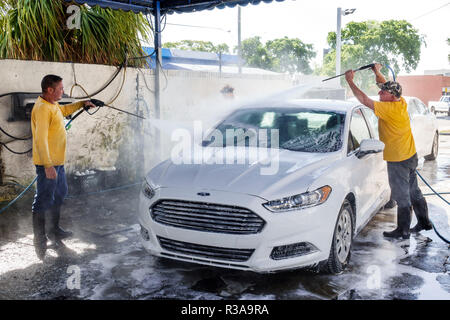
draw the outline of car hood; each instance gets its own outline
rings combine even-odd
[[[314,180],[335,161],[341,157],[340,152],[326,153],[305,153],[286,150],[272,149],[277,151],[266,157],[259,157],[259,161],[249,162],[249,156],[245,157],[245,164],[185,164],[194,162],[193,160],[178,164],[172,160],[166,160],[151,170],[147,176],[147,181],[157,188],[178,188],[199,190],[217,190],[229,192],[243,193],[260,197],[267,200],[271,200],[301,192],[305,192]],[[247,150],[259,151],[261,148],[247,148]],[[226,152],[228,148],[221,149]]]

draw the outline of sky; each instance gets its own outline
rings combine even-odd
[[[409,74],[423,74],[424,70],[437,69],[450,69],[448,58],[450,48],[445,40],[450,37],[450,0],[379,0],[375,1],[335,0],[286,0],[282,2],[262,3],[258,5],[248,5],[241,8],[241,35],[242,39],[259,36],[265,41],[286,36],[292,38],[298,38],[304,42],[313,44],[318,56],[311,63],[320,65],[323,57],[323,49],[328,48],[326,40],[328,32],[336,31],[337,11],[338,6],[343,9],[357,8],[353,15],[342,16],[342,27],[352,21],[404,19],[410,22],[425,38],[427,46],[422,46],[421,60],[416,70]],[[185,40],[197,40],[210,41],[215,44],[227,43],[232,50],[237,44],[237,7],[233,8],[217,9],[194,13],[167,15],[167,23],[162,35],[162,42]],[[204,28],[179,26],[174,24],[179,24],[208,27]]]

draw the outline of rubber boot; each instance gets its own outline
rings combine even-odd
[[[417,233],[423,230],[431,230],[432,228],[432,224],[430,220],[429,221],[428,211],[428,207],[425,198],[422,198],[422,199],[415,201],[412,203],[414,211],[415,214],[417,219],[417,223],[410,231],[410,232],[415,233]]]
[[[47,239],[45,233],[45,212],[32,212],[32,220],[34,237],[33,240],[35,251],[37,256],[40,260],[44,260],[45,255],[47,248]]]
[[[383,236],[385,237],[392,238],[398,238],[409,239],[410,237],[410,228],[411,220],[412,216],[411,207],[404,207],[402,208],[398,208],[397,211],[397,228],[394,230],[390,232],[383,232]]]
[[[60,218],[61,206],[53,206],[50,211],[50,224],[49,237],[57,246],[62,244],[61,240],[73,236],[73,233],[70,231],[66,231],[62,229],[59,225]]]

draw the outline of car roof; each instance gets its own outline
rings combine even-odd
[[[268,108],[305,108],[317,110],[331,111],[344,112],[349,112],[356,106],[361,104],[356,101],[331,100],[327,99],[292,99],[290,100],[283,100],[269,101],[261,103],[256,104],[246,105],[240,109],[251,109],[255,108],[259,109]]]
[[[420,101],[422,101],[419,98],[411,96],[402,96],[408,104],[411,99],[416,99]],[[379,96],[368,96],[371,100],[378,101],[379,101]],[[346,101],[351,101],[353,102],[358,100],[354,97],[350,98]]]

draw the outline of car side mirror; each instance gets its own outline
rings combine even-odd
[[[375,139],[366,139],[362,140],[360,145],[359,150],[356,155],[359,159],[369,154],[382,152],[384,149],[385,145],[382,141]]]

